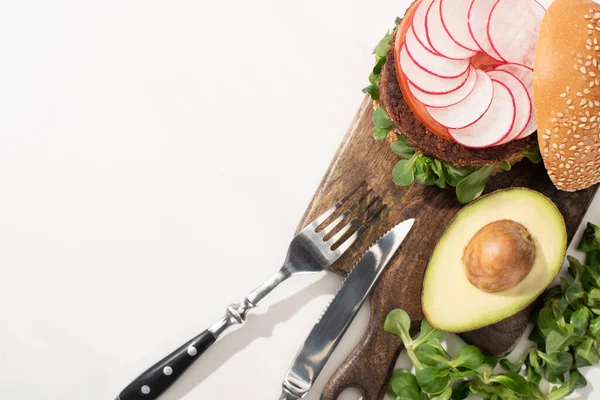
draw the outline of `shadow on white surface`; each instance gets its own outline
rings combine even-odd
[[[162,396],[160,400],[178,400],[183,398],[229,360],[257,339],[271,337],[276,326],[289,320],[308,302],[321,295],[334,294],[339,288],[339,281],[323,276],[317,281],[303,289],[280,301],[271,305],[261,314],[249,314],[246,324],[228,333],[210,348],[202,356],[171,389]],[[257,359],[254,368],[269,368],[269,365],[264,365],[263,360]],[[282,371],[281,377],[283,381],[285,371]],[[243,387],[239,391],[243,394]]]

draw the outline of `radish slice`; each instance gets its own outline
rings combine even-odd
[[[468,76],[465,84],[456,90],[446,94],[430,94],[422,91],[409,82],[408,85],[413,96],[420,102],[427,106],[439,108],[442,107],[447,107],[458,103],[466,98],[473,90],[477,81],[477,75],[476,70],[472,65],[469,69]]]
[[[477,51],[467,49],[459,45],[453,40],[445,29],[441,19],[440,8],[440,0],[434,0],[430,6],[426,16],[425,23],[427,38],[431,47],[438,53],[443,56],[453,59],[467,59],[475,55]]]
[[[432,118],[444,126],[451,129],[457,129],[466,127],[474,123],[484,115],[490,106],[494,92],[494,88],[491,78],[483,71],[477,69],[477,81],[474,89],[464,100],[454,105],[448,107],[440,108],[427,107],[427,110]]]
[[[433,75],[419,67],[410,57],[406,49],[406,45],[403,45],[400,51],[399,57],[401,69],[409,81],[422,91],[432,94],[445,94],[453,91],[461,87],[466,82],[468,75],[468,69],[463,75],[456,78],[444,78]]]
[[[515,119],[515,101],[509,89],[502,83],[494,80],[492,81],[494,89],[493,99],[489,108],[478,121],[466,128],[460,129],[450,129],[449,132],[454,140],[465,147],[478,148],[490,147],[498,144],[511,132]]]
[[[533,70],[523,66],[515,64],[504,64],[496,69],[508,72],[516,76],[524,85],[527,88],[531,103],[533,100]],[[532,111],[529,123],[528,124],[520,135],[516,138],[517,140],[522,139],[534,133],[537,129],[535,107],[532,107]]]
[[[507,143],[517,138],[523,131],[530,121],[532,109],[532,104],[526,87],[516,76],[506,71],[501,70],[489,71],[488,74],[492,80],[502,83],[506,86],[513,96],[515,103],[515,118],[513,126],[510,132],[502,141],[498,143],[499,145]]]
[[[479,48],[490,56],[498,61],[504,61],[498,53],[494,49],[489,39],[487,32],[487,26],[492,9],[497,0],[473,0],[470,6],[468,14],[468,28],[473,39],[478,44]]]
[[[437,54],[433,48],[429,45],[427,38],[426,28],[425,21],[427,12],[433,0],[421,0],[420,4],[418,4],[412,19],[411,29],[419,42],[422,46],[434,53]]]
[[[418,66],[430,73],[437,76],[447,78],[453,78],[461,76],[469,69],[469,60],[454,60],[432,53],[420,44],[411,30],[408,30],[405,39],[406,49],[409,56]]]
[[[440,8],[441,20],[444,27],[449,36],[460,46],[473,51],[481,51],[478,45],[470,34],[468,26],[468,13],[472,0],[440,0]]]
[[[488,34],[491,44],[496,52],[507,62],[521,64],[529,67],[533,67],[536,46],[540,24],[545,13],[545,9],[536,0],[499,0],[494,6],[490,15],[488,26]]]

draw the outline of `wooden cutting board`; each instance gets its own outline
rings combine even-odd
[[[365,400],[381,399],[386,391],[386,384],[401,348],[401,341],[394,336],[383,331],[383,323],[390,310],[400,307],[410,314],[414,328],[423,318],[420,301],[422,277],[431,254],[445,227],[461,206],[456,199],[453,190],[442,190],[434,186],[427,187],[416,184],[409,187],[398,187],[392,183],[391,170],[399,158],[390,151],[388,141],[374,142],[372,135],[372,105],[369,99],[365,98],[346,136],[340,146],[299,227],[303,227],[364,180],[387,206],[376,222],[362,235],[360,240],[331,268],[335,273],[347,274],[360,255],[377,239],[391,227],[408,218],[416,217],[416,223],[399,251],[391,261],[370,297],[371,315],[368,328],[360,343],[332,377],[322,395],[322,400],[334,400],[346,387],[355,387],[362,391]],[[565,218],[569,239],[572,239],[598,187],[574,193],[559,192],[549,180],[542,164],[535,165],[523,160],[512,171],[493,176],[485,192],[510,187],[527,187],[545,194],[555,202]],[[479,347],[489,354],[502,355],[511,350],[522,335],[530,319],[530,308],[507,320],[492,326],[461,335],[464,340]]]

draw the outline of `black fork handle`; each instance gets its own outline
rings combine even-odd
[[[208,329],[187,342],[144,372],[128,385],[119,395],[116,400],[155,400],[177,381],[192,364],[216,341],[215,337]]]

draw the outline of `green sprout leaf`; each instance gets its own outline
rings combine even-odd
[[[571,306],[576,306],[578,300],[584,297],[584,292],[581,283],[576,281],[568,287],[565,294],[565,298],[569,304],[573,305]]]
[[[528,383],[523,376],[513,372],[509,372],[505,374],[501,374],[493,376],[488,381],[498,383],[511,390],[519,394],[524,395],[529,395],[530,391]]]
[[[447,187],[447,183],[443,165],[439,160],[435,159],[433,159],[433,164],[432,162],[431,167],[436,177],[435,182],[435,184],[439,187],[443,189]]]
[[[572,355],[568,352],[557,352],[550,354],[546,354],[538,351],[537,355],[544,361],[547,372],[553,375],[558,376],[563,375],[570,370],[573,363],[573,359]]]
[[[362,89],[362,92],[369,95],[371,99],[376,101],[380,100],[380,95],[378,86],[374,84],[372,84]]]
[[[429,341],[436,343],[444,337],[446,334],[435,329],[430,325],[426,319],[423,319],[421,323],[420,332],[419,336],[413,340],[414,346],[416,348],[425,343]]]
[[[588,328],[588,324],[590,316],[590,313],[586,307],[582,307],[573,312],[570,318],[570,323],[573,327],[576,334],[582,335],[586,332]]]
[[[576,365],[578,368],[581,367],[589,366],[598,364],[600,361],[600,357],[598,353],[596,340],[593,338],[586,338],[580,344],[576,346],[575,351],[575,355]]]
[[[374,56],[375,55],[377,59],[380,59],[386,57],[389,50],[391,46],[393,38],[388,31],[384,36],[377,45],[373,51]]]
[[[585,270],[584,268],[577,258],[571,256],[567,256],[567,259],[569,263],[568,272],[574,277],[576,281],[581,281],[581,279],[583,275]]]
[[[389,119],[387,114],[383,108],[379,107],[374,111],[373,115],[373,119],[374,125],[373,132],[375,140],[382,140],[386,138],[389,131],[393,126],[393,122]]]
[[[485,360],[483,355],[479,349],[474,346],[468,345],[461,348],[456,358],[451,361],[451,366],[455,368],[461,367],[469,369],[474,370],[484,364]]]
[[[568,396],[573,393],[576,389],[584,387],[587,385],[587,382],[583,376],[577,371],[572,371],[568,380],[564,384],[559,387],[554,388],[549,394],[545,396],[545,400],[560,400]]]
[[[472,382],[468,381],[461,381],[460,383],[453,388],[452,393],[451,399],[454,400],[463,400],[468,397],[471,392],[470,387]]]
[[[415,150],[408,140],[402,136],[399,136],[398,140],[390,145],[392,152],[401,157],[405,159],[410,159],[415,154]]]
[[[600,250],[600,227],[590,223],[588,223],[581,240],[578,246],[578,250],[586,252]]]
[[[408,347],[412,344],[412,340],[410,335],[410,331],[411,321],[409,316],[404,310],[400,309],[395,309],[390,312],[386,318],[384,325],[384,330],[387,332],[392,333],[400,337],[406,347]]]
[[[428,366],[432,366],[438,368],[447,368],[450,362],[450,358],[445,351],[440,345],[435,345],[432,343],[425,343],[416,348],[416,355],[420,362]]]
[[[442,393],[437,396],[431,398],[431,400],[450,400],[452,397],[452,393],[453,391],[451,387],[447,387]]]
[[[568,334],[564,332],[558,330],[554,330],[549,333],[546,339],[546,353],[549,354],[563,350],[570,346],[576,338],[573,334]]]
[[[500,360],[500,364],[506,369],[511,372],[515,372],[516,373],[520,372],[523,366],[527,360],[531,352],[527,351],[517,363],[513,363],[508,360],[509,359],[504,359]]]
[[[535,164],[539,163],[542,159],[541,153],[538,144],[536,143],[523,151],[523,153],[524,157],[528,158],[529,161]]]
[[[600,265],[600,250],[595,250],[597,251],[591,251],[586,254],[586,261],[585,259],[586,264],[595,265]]]
[[[421,388],[423,392],[430,394],[438,394],[444,391],[448,386],[450,382],[450,375],[448,374],[448,370],[443,369],[441,370],[437,368],[429,366],[427,366],[416,372],[416,376],[418,383]]]
[[[415,376],[410,372],[402,370],[398,370],[393,373],[389,383],[389,388],[398,399],[403,400],[421,400],[421,393]]]
[[[595,339],[600,340],[600,317],[597,317],[591,321],[588,328],[588,333],[595,338]]]
[[[497,164],[484,166],[472,173],[458,183],[456,187],[456,194],[460,203],[465,204],[477,199],[483,192],[487,182],[492,173],[497,169]]]
[[[415,163],[419,155],[415,154],[410,159],[406,160],[401,160],[397,162],[392,171],[392,175],[393,181],[396,185],[401,186],[409,186],[414,182],[415,178],[415,170],[414,172]]]

